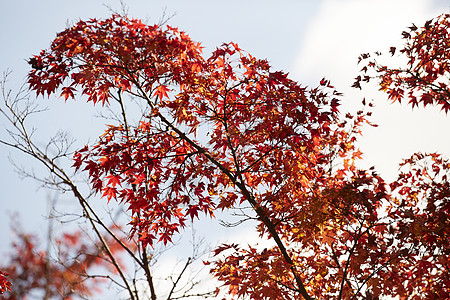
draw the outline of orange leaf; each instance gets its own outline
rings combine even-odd
[[[155,96],[156,96],[160,99],[162,99],[164,97],[169,98],[167,92],[168,92],[171,90],[164,85],[159,85],[155,90]]]

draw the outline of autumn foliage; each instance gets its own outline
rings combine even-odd
[[[354,84],[355,87],[361,88],[360,81],[367,82],[374,78],[378,79],[380,90],[385,91],[393,102],[406,99],[413,108],[418,106],[420,103],[424,106],[432,104],[439,106],[446,114],[450,109],[450,91],[448,83],[450,71],[450,46],[448,42],[450,35],[450,18],[449,14],[443,14],[438,17],[428,21],[420,28],[413,24],[408,30],[403,32],[402,36],[405,41],[404,45],[399,51],[399,57],[406,60],[406,66],[394,68],[381,64],[369,54],[360,55],[359,62],[364,64],[362,70],[363,75],[358,76]],[[396,55],[396,47],[391,47],[390,52],[392,56]],[[376,53],[375,57],[380,55],[380,53]],[[375,70],[375,75],[371,73]]]
[[[267,61],[255,58],[233,43],[223,44],[208,57],[202,56],[201,45],[176,28],[144,25],[141,21],[114,14],[110,19],[81,21],[57,35],[50,48],[31,58],[30,88],[40,95],[58,94],[65,100],[82,98],[104,107],[118,103],[123,117],[117,124],[108,124],[97,143],[78,150],[73,157],[73,167],[88,174],[92,189],[107,201],[116,201],[124,205],[131,218],[131,236],[138,238],[144,247],[170,243],[175,235],[181,232],[189,220],[194,221],[204,216],[211,217],[218,211],[249,207],[248,214],[254,218],[259,236],[273,241],[273,248],[262,248],[255,245],[224,244],[213,250],[214,257],[206,263],[214,276],[224,284],[231,298],[258,299],[377,299],[381,296],[399,296],[403,299],[447,299],[450,291],[448,234],[450,187],[448,179],[449,162],[441,156],[417,154],[403,163],[399,179],[388,185],[373,169],[359,170],[355,162],[362,157],[355,144],[370,113],[362,109],[354,114],[339,114],[340,95],[325,78],[317,88],[304,88],[281,71],[273,71]],[[448,110],[448,82],[441,81],[447,74],[447,58],[448,14],[405,36],[407,44],[401,52],[409,56],[408,69],[392,70],[370,61],[363,73],[374,67],[382,87],[392,100],[400,100],[406,89],[411,103],[435,103]],[[138,99],[146,108],[137,123],[132,123],[126,108],[127,97]]]
[[[26,233],[16,230],[16,236],[11,249],[11,254],[4,258],[1,269],[7,273],[7,277],[13,286],[13,290],[6,291],[3,299],[25,299],[33,295],[40,295],[46,299],[76,299],[90,297],[102,291],[97,285],[106,279],[101,276],[96,276],[97,272],[92,272],[93,269],[99,270],[104,267],[109,273],[116,273],[111,263],[109,263],[101,245],[91,242],[89,237],[81,231],[75,231],[71,233],[64,233],[60,236],[53,238],[55,253],[49,253],[49,248],[45,249],[36,235]],[[117,255],[124,249],[110,239],[108,243]]]
[[[6,276],[10,275],[6,273],[4,273],[0,271],[0,293],[5,293],[3,292],[10,291],[11,289],[11,284],[7,278]]]

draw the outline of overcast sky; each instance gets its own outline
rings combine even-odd
[[[195,40],[203,43],[206,54],[223,42],[234,41],[254,56],[268,59],[274,68],[289,72],[293,78],[305,84],[314,85],[323,77],[329,78],[339,91],[344,92],[343,110],[352,110],[357,108],[363,97],[375,99],[376,107],[373,120],[381,126],[367,129],[359,144],[365,154],[362,165],[368,167],[374,165],[388,179],[394,179],[399,161],[417,151],[440,152],[450,154],[450,139],[441,133],[450,127],[450,117],[432,108],[411,111],[410,107],[387,103],[386,96],[368,88],[361,93],[349,88],[358,70],[356,63],[358,55],[364,52],[385,51],[392,45],[401,45],[401,32],[413,22],[417,25],[449,9],[448,0],[346,0],[298,1],[231,0],[225,1],[200,0],[158,1],[131,0],[127,3],[131,16],[144,19],[151,23],[157,23],[163,15],[173,16],[168,23],[185,31]],[[0,50],[0,72],[10,68],[14,72],[9,83],[11,88],[16,88],[23,82],[29,68],[25,59],[47,47],[58,32],[64,29],[67,22],[93,17],[102,18],[110,14],[104,3],[120,11],[119,1],[67,0],[12,1],[3,0],[0,9],[0,35],[2,43]],[[19,164],[30,165],[31,161],[0,145],[0,241],[0,253],[9,246],[8,212],[19,211],[22,221],[27,229],[45,230],[46,197],[52,194],[44,190],[37,190],[38,185],[30,179],[20,180],[13,171],[8,159],[9,154]],[[83,136],[96,121],[78,122],[72,111],[78,109],[75,103],[62,104],[59,99],[38,99],[61,113],[53,114],[53,118],[34,120],[43,137],[61,127],[69,131],[75,136]],[[0,118],[0,136],[5,136],[4,123]]]

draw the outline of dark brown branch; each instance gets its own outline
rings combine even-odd
[[[234,174],[218,161],[211,154],[196,143],[183,132],[175,126],[163,115],[158,111],[156,114],[160,119],[164,123],[178,134],[183,139],[204,156],[229,178],[235,186],[237,186],[247,200],[255,210],[259,218],[264,224],[275,241],[286,262],[288,263],[298,286],[299,293],[307,300],[311,300],[314,299],[309,296],[297,271],[295,268],[294,263],[276,230],[274,224],[267,216],[263,208],[259,206],[257,202],[247,189],[243,181],[239,182]],[[139,83],[133,77],[132,80],[142,94],[141,97],[145,99],[152,109],[156,110],[156,106],[152,103],[151,99]]]
[[[145,272],[148,284],[150,289],[151,297],[152,300],[156,300],[156,294],[153,281],[153,278],[150,271],[150,266],[147,253],[147,249],[145,245],[143,245],[142,251],[142,255],[144,267],[143,268]]]
[[[173,299],[171,297],[175,289],[183,275],[189,265],[190,265],[191,261],[191,257],[188,257],[188,258],[183,268],[179,274],[178,274],[177,278],[173,284],[171,289],[168,295],[167,300]]]

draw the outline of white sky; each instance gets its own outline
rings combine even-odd
[[[358,72],[357,58],[362,52],[385,51],[392,45],[401,45],[401,32],[413,22],[417,25],[449,9],[450,4],[444,0],[348,0],[296,1],[292,0],[268,1],[255,0],[245,1],[210,1],[206,0],[184,1],[180,0],[166,1],[131,0],[126,2],[130,9],[130,15],[144,19],[148,18],[150,23],[157,23],[165,6],[168,14],[176,13],[169,23],[187,32],[193,39],[204,43],[206,54],[223,42],[234,41],[254,56],[268,59],[276,69],[284,69],[303,84],[314,85],[323,77],[329,78],[339,91],[344,92],[343,109],[356,109],[364,97],[375,100],[376,107],[373,120],[381,126],[374,128],[368,128],[360,143],[366,158],[362,164],[367,167],[375,165],[380,172],[389,179],[394,180],[398,162],[416,151],[437,151],[450,155],[450,140],[442,133],[450,127],[450,117],[434,109],[416,109],[412,112],[410,106],[387,103],[386,96],[368,88],[360,92],[349,88]],[[16,88],[21,83],[28,69],[25,59],[48,46],[55,34],[63,29],[67,20],[92,17],[106,17],[109,11],[101,4],[107,1],[75,0],[44,0],[34,1],[18,0],[4,1],[0,6],[0,35],[2,42],[0,49],[0,72],[9,68],[14,71],[10,87]],[[37,185],[31,180],[20,180],[12,170],[7,158],[9,154],[19,163],[29,165],[30,161],[0,145],[0,240],[0,253],[7,249],[10,242],[7,212],[19,211],[25,227],[29,229],[37,229],[43,233],[46,228],[43,219],[46,209],[46,191],[36,191]],[[75,103],[64,104],[54,99],[39,99],[51,107],[56,107],[56,112],[49,118],[35,120],[43,135],[62,127],[68,129],[76,136],[82,135],[99,121],[79,121],[73,111],[83,114],[82,108]],[[4,123],[0,118],[0,137],[5,136]],[[115,9],[119,9],[118,1],[108,1]]]

